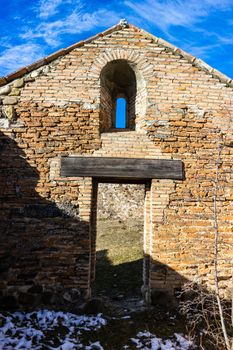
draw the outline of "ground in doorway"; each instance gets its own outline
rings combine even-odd
[[[97,231],[96,264],[96,275],[95,282],[92,289],[93,295],[98,297],[107,296],[113,300],[118,300],[128,298],[141,298],[141,287],[143,283],[142,277],[143,269],[143,223],[141,219],[132,218],[123,221],[116,219],[102,219],[98,220]]]

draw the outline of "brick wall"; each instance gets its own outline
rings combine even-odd
[[[0,205],[1,230],[0,255],[2,269],[0,286],[5,303],[13,300],[23,306],[41,303],[48,299],[53,304],[71,303],[90,295],[90,283],[94,268],[95,200],[91,178],[60,178],[60,157],[70,155],[107,156],[172,159],[183,160],[185,167],[185,181],[153,180],[147,186],[144,215],[145,225],[144,244],[146,272],[144,278],[146,290],[161,290],[171,294],[185,280],[195,279],[206,284],[208,288],[213,288],[213,253],[214,231],[213,201],[216,167],[219,163],[218,212],[220,239],[220,284],[223,296],[229,297],[232,272],[232,225],[233,221],[232,158],[232,143],[233,91],[229,81],[203,63],[132,26],[115,29],[81,44],[52,61],[25,74],[0,88],[1,104],[1,114]],[[135,72],[137,84],[137,96],[135,106],[135,131],[101,133],[101,92],[100,73],[107,63],[118,59],[127,61]]]

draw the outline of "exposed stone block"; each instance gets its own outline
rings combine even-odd
[[[8,128],[9,128],[10,123],[8,118],[0,118],[0,129],[3,128],[3,129]]]
[[[17,104],[18,100],[18,98],[13,96],[6,96],[3,100],[3,104],[6,105],[13,105]]]
[[[0,88],[0,95],[8,95],[11,91],[11,86],[9,85],[7,85]]]
[[[9,120],[11,121],[15,118],[16,114],[15,109],[13,105],[4,105],[2,109],[2,112],[5,117]]]
[[[20,88],[24,86],[24,79],[22,78],[15,80],[13,86],[16,88]]]
[[[9,94],[9,96],[19,96],[20,94],[20,89],[18,88],[12,88],[12,90]]]

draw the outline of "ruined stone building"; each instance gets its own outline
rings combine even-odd
[[[144,184],[144,241],[143,290],[146,298],[161,292],[171,298],[185,281],[192,280],[202,283],[209,289],[213,288],[214,228],[217,216],[219,228],[219,279],[222,295],[226,298],[230,296],[233,258],[233,220],[232,155],[233,81],[205,63],[168,43],[122,20],[119,24],[93,37],[70,46],[0,79],[0,300],[6,304],[25,306],[46,303],[76,302],[90,297],[92,283],[95,277],[95,251],[97,187],[100,182],[107,182]],[[120,96],[126,99],[126,129],[117,129],[115,119],[116,101]],[[214,214],[214,197],[217,203],[217,215]]]

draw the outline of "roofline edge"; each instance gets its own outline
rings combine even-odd
[[[20,68],[17,70],[5,76],[1,77],[0,78],[0,87],[5,85],[13,81],[14,80],[24,76],[24,75],[49,63],[50,63],[56,59],[65,55],[74,49],[81,47],[90,42],[96,39],[105,35],[111,34],[113,32],[119,30],[123,28],[123,26],[119,24],[118,24],[111,27],[84,40],[82,40],[71,45],[66,48],[59,49],[59,50],[34,62],[27,66]]]
[[[162,46],[167,49],[171,50],[174,54],[179,55],[188,60],[191,64],[204,71],[211,75],[213,78],[217,78],[222,83],[229,87],[233,88],[233,79],[209,65],[203,60],[192,55],[181,49],[161,38],[159,38],[152,34],[131,24],[127,23],[123,23],[121,22],[95,35],[90,37],[85,40],[82,40],[67,47],[68,48],[63,48],[25,67],[23,67],[13,72],[6,76],[0,77],[0,87],[6,85],[14,80],[24,76],[26,74],[45,65],[50,63],[56,59],[65,55],[75,49],[81,47],[90,42],[100,37],[110,34],[115,31],[122,29],[126,27],[130,27],[137,31],[141,31],[145,36],[150,38],[157,44]]]

